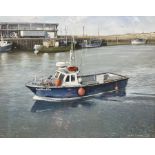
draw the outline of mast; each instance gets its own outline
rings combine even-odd
[[[85,33],[84,34],[85,29],[84,31],[85,27],[83,25],[83,38]]]
[[[2,32],[1,35],[1,41],[5,41],[3,39]]]
[[[99,33],[99,24],[98,27],[98,38],[100,34]]]
[[[73,39],[71,42],[71,47],[70,54],[69,65],[72,66],[73,65],[73,61],[72,63],[73,59],[75,64],[75,60],[74,47],[74,41],[75,43],[74,39],[74,35],[72,39]]]
[[[67,27],[65,25],[65,33],[66,45],[67,47]]]

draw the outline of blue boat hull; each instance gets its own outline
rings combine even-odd
[[[122,79],[124,80],[120,80],[107,83],[92,85],[82,86],[85,90],[85,95],[81,96],[79,96],[78,91],[81,86],[77,87],[54,87],[50,88],[40,87],[36,87],[27,85],[27,86],[36,96],[35,100],[36,99],[41,100],[41,97],[44,101],[46,97],[46,99],[59,100],[66,100],[79,99],[93,96],[101,94],[107,92],[111,92],[123,90],[124,91],[126,87],[128,79]]]

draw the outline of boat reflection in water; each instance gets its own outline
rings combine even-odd
[[[57,110],[68,107],[77,107],[82,106],[89,107],[95,105],[93,101],[93,99],[106,100],[110,100],[111,97],[117,97],[115,96],[121,97],[126,96],[126,92],[125,90],[121,90],[121,91],[112,92],[104,93],[101,95],[93,97],[91,97],[87,99],[81,99],[74,101],[55,102],[51,102],[39,100],[35,101],[35,102],[31,109],[31,112],[41,112],[51,110]]]

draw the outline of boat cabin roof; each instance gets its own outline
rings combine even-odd
[[[70,72],[72,71],[70,71],[66,68],[63,68],[56,70],[55,75],[59,73],[61,73],[65,75],[74,75],[72,74],[76,75],[75,74],[77,75],[78,71]]]
[[[60,68],[56,70],[54,77],[56,79],[58,79],[62,81],[62,86],[74,86],[79,85],[78,78],[77,73],[78,75],[78,71],[69,71],[67,67],[65,68]]]
[[[66,68],[61,68],[55,71],[58,72],[65,73],[66,74],[70,74],[70,71],[65,67]]]

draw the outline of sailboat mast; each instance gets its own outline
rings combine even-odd
[[[3,37],[1,32],[1,41],[3,41]]]
[[[67,47],[67,27],[65,25],[65,33],[66,45]]]
[[[83,38],[85,34],[85,32],[84,34],[85,28],[83,25]]]

